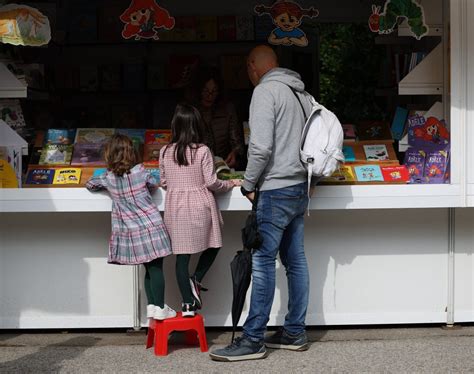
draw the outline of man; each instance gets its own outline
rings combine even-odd
[[[242,193],[253,202],[255,195],[255,189],[259,189],[257,209],[257,220],[264,244],[253,253],[252,290],[249,314],[243,328],[243,335],[228,346],[210,353],[211,359],[223,361],[235,361],[266,358],[267,354],[266,347],[296,350],[307,350],[308,344],[305,329],[305,321],[309,290],[309,275],[304,249],[304,214],[308,203],[306,173],[299,157],[300,138],[304,124],[304,114],[295,94],[300,98],[306,113],[310,113],[311,105],[309,101],[304,95],[304,84],[297,73],[287,69],[279,68],[277,56],[269,46],[259,46],[251,51],[247,61],[249,78],[255,87],[250,106],[250,139],[248,155],[248,163],[242,188]],[[264,339],[264,335],[272,306],[275,288],[275,262],[277,253],[286,269],[289,298],[288,309],[283,328],[279,331]]]

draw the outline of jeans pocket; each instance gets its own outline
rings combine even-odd
[[[293,195],[280,194],[271,196],[271,201],[272,223],[279,227],[284,228],[300,213],[301,197]]]

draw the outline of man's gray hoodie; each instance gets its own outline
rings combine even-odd
[[[305,182],[307,178],[307,174],[300,160],[299,151],[301,136],[304,124],[304,116],[300,105],[290,87],[297,92],[298,96],[305,107],[305,112],[309,114],[312,106],[304,94],[304,85],[298,73],[284,68],[274,68],[265,74],[255,88],[251,99],[249,124],[250,128],[250,137],[248,153],[248,160],[243,187],[249,191],[253,191],[257,186],[262,190],[269,190],[287,187]]]

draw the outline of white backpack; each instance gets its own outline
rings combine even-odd
[[[309,189],[312,176],[321,177],[330,177],[345,159],[342,149],[343,147],[343,132],[342,127],[336,115],[317,102],[309,93],[304,93],[305,97],[308,98],[311,104],[311,113],[307,116],[303,106],[297,94],[292,90],[298,100],[304,115],[305,121],[300,144],[300,158],[308,173],[308,189]]]

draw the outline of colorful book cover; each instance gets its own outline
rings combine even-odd
[[[346,162],[352,162],[356,160],[356,159],[353,147],[351,146],[344,145],[343,148],[343,152],[345,159]]]
[[[352,167],[348,165],[341,165],[330,177],[326,177],[321,180],[321,183],[325,184],[340,183],[353,183],[356,181]]]
[[[387,149],[386,145],[382,144],[377,144],[379,145],[365,145],[363,146],[367,161],[384,161],[389,160],[388,152]]]
[[[160,181],[160,169],[158,168],[147,168],[147,170],[151,175],[157,182],[158,184]]]
[[[354,169],[357,179],[357,181],[362,182],[374,182],[379,181],[383,182],[384,181],[380,166],[378,165],[362,165],[358,166],[355,166]]]
[[[240,15],[236,17],[236,39],[240,41],[249,41],[254,40],[254,20],[253,16],[248,16]]]
[[[76,144],[81,143],[104,144],[111,138],[115,132],[115,129],[111,128],[78,128],[76,132],[76,136],[75,141]]]
[[[445,122],[434,117],[430,117],[426,118],[418,115],[415,115],[408,118],[408,141],[409,145],[417,147],[429,147],[431,146],[444,147],[449,144],[450,135]]]
[[[144,144],[145,140],[145,134],[146,130],[144,129],[118,129],[115,131],[119,134],[122,134],[127,136],[131,139],[134,144]]]
[[[446,149],[442,150],[438,150],[427,152],[425,166],[424,171],[424,175],[426,183],[435,184],[440,184],[444,183],[445,179],[445,174],[447,169],[449,158],[449,151]]]
[[[146,165],[159,165],[159,161],[160,151],[166,144],[164,143],[162,144],[147,144],[144,146],[143,159],[143,163]]]
[[[48,144],[61,144],[68,145],[73,144],[75,138],[75,134],[76,130],[74,129],[49,129],[46,134],[45,143]]]
[[[53,183],[54,185],[77,184],[81,183],[80,182],[81,174],[81,169],[79,168],[63,168],[59,169],[56,169],[55,171]]]
[[[92,176],[93,177],[99,177],[103,175],[107,172],[107,168],[96,168],[98,169],[94,169]]]
[[[105,163],[103,156],[103,144],[97,144],[79,143],[74,146],[74,150],[71,165],[74,166],[91,166],[104,165]]]
[[[116,91],[120,90],[121,86],[121,69],[120,65],[116,64],[117,65],[102,65],[100,68],[100,88],[104,91]]]
[[[145,143],[146,145],[155,144],[168,144],[171,140],[171,130],[166,129],[154,130],[149,129],[145,131]]]
[[[382,166],[381,168],[383,177],[385,182],[408,182],[410,179],[410,175],[406,166],[404,165],[400,165],[402,166]]]
[[[3,188],[19,188],[20,184],[14,169],[12,165],[7,161],[3,159],[0,159],[0,189]]]
[[[196,35],[196,41],[217,41],[217,16],[197,16]]]
[[[423,183],[424,167],[425,165],[426,153],[424,150],[409,148],[405,154],[404,163],[408,170],[410,178],[410,183],[415,184],[419,183]]]
[[[357,133],[359,141],[371,141],[388,140],[392,140],[392,137],[390,129],[387,123],[382,121],[365,121],[357,125]]]
[[[356,139],[356,134],[355,125],[351,124],[342,124],[342,126],[344,137],[344,141],[355,141]]]
[[[395,140],[399,140],[402,138],[405,131],[405,125],[407,121],[408,114],[408,110],[404,108],[400,107],[397,107],[395,113],[392,123],[391,127],[392,135]]]
[[[236,39],[236,17],[231,15],[229,16],[219,16],[218,19],[218,40],[229,41],[237,40]]]
[[[71,161],[72,155],[73,145],[49,144],[44,146],[41,152],[40,160],[39,161],[39,165],[69,165]]]
[[[48,185],[53,184],[54,175],[55,171],[54,169],[49,169],[39,168],[37,169],[30,169],[28,172],[25,183],[27,185],[37,185],[44,184]]]
[[[13,100],[0,100],[0,118],[8,124],[13,130],[17,130],[26,126],[26,122],[25,122],[21,106],[19,100],[15,99]]]

